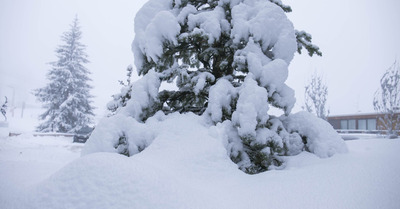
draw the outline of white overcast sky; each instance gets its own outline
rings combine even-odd
[[[104,113],[106,104],[110,99],[112,94],[119,92],[118,80],[124,80],[127,66],[134,63],[131,48],[131,43],[134,37],[134,15],[147,0],[0,0],[0,90],[1,102],[6,94],[11,99],[15,91],[15,105],[21,105],[23,101],[30,105],[35,105],[35,99],[31,93],[32,89],[43,87],[47,81],[45,76],[49,69],[48,63],[56,60],[54,50],[61,43],[60,38],[61,34],[68,30],[73,19],[77,14],[80,21],[83,34],[82,42],[87,45],[90,63],[86,66],[92,72],[94,100],[98,115]],[[313,35],[313,41],[322,49],[323,57],[308,57],[305,52],[301,55],[297,54],[290,66],[289,78],[287,84],[296,91],[297,102],[294,111],[300,110],[303,103],[304,88],[313,72],[317,72],[323,75],[327,83],[329,92],[328,103],[331,115],[348,114],[359,112],[373,112],[372,101],[374,92],[379,88],[379,80],[384,71],[392,65],[395,60],[400,58],[400,0],[337,0],[333,1],[323,0],[283,0],[284,3],[292,6],[293,12],[287,15],[297,29],[305,30]]]

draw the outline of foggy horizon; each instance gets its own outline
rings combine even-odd
[[[106,111],[106,103],[111,100],[111,95],[118,93],[121,87],[118,80],[126,80],[126,67],[131,64],[135,68],[131,46],[134,36],[134,16],[146,0],[132,1],[120,0],[111,2],[105,1],[55,1],[47,0],[33,1],[25,0],[15,1],[8,0],[0,2],[1,13],[0,24],[1,33],[0,38],[0,101],[4,101],[4,96],[9,97],[9,105],[14,99],[14,106],[20,107],[24,101],[27,107],[36,107],[40,106],[31,93],[33,89],[42,87],[47,83],[46,74],[50,68],[49,62],[57,61],[54,50],[62,43],[60,36],[68,30],[75,16],[79,19],[83,38],[81,42],[86,45],[90,63],[85,66],[91,71],[93,101],[98,117],[102,117]],[[300,111],[304,103],[304,88],[315,71],[321,74],[328,85],[328,107],[331,115],[374,112],[372,102],[374,93],[379,87],[379,81],[384,72],[400,57],[400,26],[397,22],[400,16],[396,9],[400,8],[400,3],[394,0],[376,1],[346,1],[320,2],[316,0],[307,0],[300,2],[292,0],[282,1],[293,8],[293,12],[287,14],[297,30],[304,30],[313,35],[313,43],[321,48],[323,56],[309,57],[305,51],[296,55],[289,67],[289,77],[286,84],[295,90],[297,102],[292,112]],[[134,74],[132,81],[138,80],[138,76]]]

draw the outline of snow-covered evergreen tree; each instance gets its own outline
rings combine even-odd
[[[376,91],[373,103],[375,111],[384,115],[378,119],[380,120],[381,127],[378,128],[382,130],[387,130],[387,136],[392,137],[397,137],[398,133],[400,129],[400,69],[399,65],[396,60],[393,65],[385,72],[380,81],[380,89]]]
[[[136,36],[133,46],[135,54],[135,62],[140,75],[145,74],[152,69],[162,74],[161,80],[170,82],[176,79],[178,91],[163,91],[159,98],[164,112],[194,112],[201,115],[206,109],[209,89],[219,78],[229,76],[232,84],[236,86],[243,82],[248,70],[243,61],[237,58],[246,46],[249,41],[261,47],[267,59],[276,59],[280,52],[274,48],[275,44],[282,44],[267,36],[278,36],[278,34],[269,34],[266,29],[270,25],[274,24],[267,18],[266,11],[258,11],[263,17],[256,17],[251,19],[259,19],[246,22],[249,17],[244,17],[240,15],[248,15],[233,9],[234,6],[243,7],[254,7],[258,4],[264,4],[268,0],[257,2],[246,1],[245,4],[239,5],[239,1],[206,1],[167,1],[163,4],[169,4],[171,8],[170,12],[162,11],[153,17],[147,17],[148,13],[142,16],[146,8],[139,12],[136,23]],[[297,42],[297,49],[300,53],[303,46],[308,50],[310,55],[316,53],[320,55],[319,48],[311,44],[311,36],[304,32],[299,32],[295,35]],[[284,5],[278,0],[270,1],[287,11],[291,11],[290,7]],[[157,11],[157,3],[151,1],[147,6]],[[286,62],[292,60],[293,54],[289,53],[283,56]],[[160,17],[169,18],[169,21],[160,21]],[[290,35],[294,36],[295,32],[290,30]],[[253,21],[257,26],[249,26]],[[153,18],[154,23],[147,21]],[[276,5],[273,9],[280,10]],[[262,35],[261,31],[266,32]],[[170,15],[178,15],[173,17]]]
[[[318,117],[323,119],[326,120],[329,113],[329,111],[326,106],[328,92],[328,88],[326,84],[323,82],[322,77],[316,73],[312,75],[310,83],[305,86],[305,108],[308,112],[313,113],[315,113]]]
[[[47,110],[39,118],[44,121],[37,127],[37,131],[46,132],[73,132],[93,123],[93,108],[91,98],[93,98],[89,91],[92,87],[87,83],[91,80],[89,77],[90,71],[83,65],[89,62],[87,58],[88,56],[85,51],[86,46],[80,42],[82,34],[77,17],[76,17],[73,22],[69,31],[65,32],[60,39],[64,42],[56,49],[57,61],[51,63],[51,68],[46,76],[49,82],[45,87],[36,89],[34,93],[38,100],[44,104],[43,107]]]
[[[113,126],[110,121],[128,121],[132,119],[145,125],[148,119],[163,119],[165,114],[192,112],[205,118],[211,126],[216,126],[224,132],[221,137],[226,141],[226,148],[233,162],[237,163],[240,169],[249,174],[254,174],[284,165],[283,156],[297,154],[304,150],[312,152],[321,157],[328,157],[337,152],[345,151],[346,147],[335,131],[328,125],[331,131],[318,131],[313,121],[318,119],[310,114],[290,115],[295,102],[294,91],[285,84],[288,74],[288,66],[294,56],[295,52],[303,47],[318,54],[319,49],[311,44],[311,36],[306,37],[307,42],[299,43],[297,39],[304,39],[305,36],[297,36],[292,24],[285,15],[285,11],[289,11],[290,7],[283,5],[280,0],[149,0],[137,14],[135,20],[135,37],[132,47],[138,74],[144,76],[139,80],[131,84],[128,89],[124,88],[112,105],[115,115],[104,120],[92,136],[97,138],[89,141],[86,153],[97,151],[112,151],[127,155],[117,147],[129,147],[128,155],[139,152],[150,140],[138,139],[141,134],[127,136],[129,131],[119,127],[113,130],[114,136],[101,137],[111,142],[101,142],[99,137]],[[284,115],[279,117],[268,114],[271,105],[283,110]],[[176,90],[159,90],[162,82],[176,83]],[[334,135],[325,139],[337,142],[324,144],[319,141],[323,133]],[[131,126],[137,128],[138,124],[134,122]],[[111,143],[113,147],[102,146]],[[122,102],[121,98],[130,98]],[[301,125],[297,123],[304,121]]]
[[[311,37],[303,32],[297,36],[292,24],[286,17],[284,11],[291,7],[283,5],[280,1],[256,0],[232,1],[224,0],[205,0],[201,1],[189,0],[162,1],[152,0],[143,7],[135,19],[135,29],[136,35],[133,45],[136,66],[140,75],[156,74],[161,81],[176,82],[178,90],[165,90],[158,93],[151,105],[142,109],[147,116],[150,111],[162,110],[166,113],[173,112],[193,112],[197,114],[206,113],[214,124],[227,121],[227,130],[230,134],[228,141],[232,145],[229,151],[232,159],[246,173],[257,173],[267,170],[271,166],[280,166],[283,162],[280,156],[290,153],[297,153],[303,149],[301,136],[296,133],[288,133],[283,125],[282,120],[268,114],[270,104],[285,111],[288,116],[295,102],[294,91],[285,84],[288,74],[288,65],[292,59],[296,50],[301,50],[302,46],[310,45]],[[297,39],[309,41],[297,42]]]

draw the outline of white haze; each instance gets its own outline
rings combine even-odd
[[[24,101],[28,106],[38,106],[31,93],[32,89],[44,86],[46,81],[45,76],[50,67],[46,63],[56,60],[54,50],[61,43],[60,38],[61,34],[68,29],[75,15],[80,19],[83,35],[82,42],[87,45],[90,62],[87,66],[92,73],[94,102],[98,116],[104,114],[106,104],[114,93],[119,92],[118,80],[124,80],[127,66],[134,63],[131,46],[134,37],[133,24],[135,14],[146,0],[87,1],[71,0],[1,0],[0,8],[0,101],[4,101],[4,96],[14,100],[14,105],[20,107]],[[301,1],[288,0],[283,2],[292,6],[293,12],[288,15],[297,29],[305,30],[313,35],[313,41],[322,49],[323,57],[308,57],[305,53],[296,55],[289,68],[289,76],[287,84],[296,91],[297,103],[293,111],[299,111],[303,103],[303,95],[304,87],[314,70],[322,73],[327,82],[329,91],[328,102],[331,114],[346,114],[358,112],[373,112],[372,102],[373,94],[379,86],[379,80],[384,71],[400,56],[400,23],[400,15],[397,11],[400,7],[400,2],[396,0],[372,1],[373,0],[333,1],[305,0]]]

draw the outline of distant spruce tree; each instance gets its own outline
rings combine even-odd
[[[61,36],[63,43],[55,50],[58,60],[50,63],[51,68],[47,75],[47,79],[50,81],[45,87],[34,90],[34,94],[40,102],[44,103],[43,107],[47,110],[39,118],[44,121],[37,127],[37,131],[44,132],[60,132],[62,133],[73,132],[93,123],[93,110],[95,108],[91,105],[93,96],[88,92],[92,87],[87,83],[92,80],[89,77],[90,71],[83,65],[89,62],[87,58],[88,56],[85,51],[86,46],[80,42],[82,34],[80,30],[79,22],[76,16],[70,29]]]

